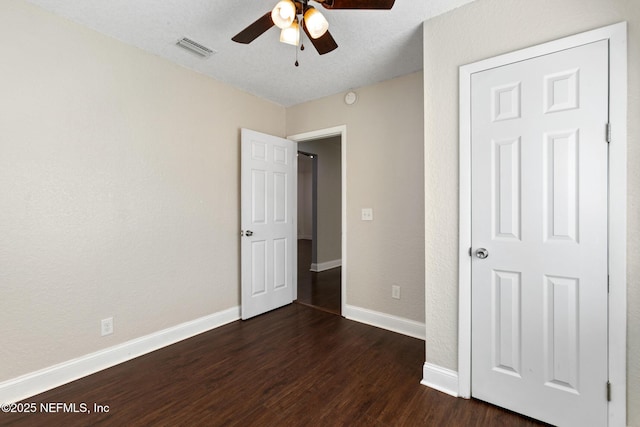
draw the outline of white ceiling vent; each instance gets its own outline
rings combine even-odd
[[[218,52],[205,46],[186,37],[181,38],[183,39],[178,40],[177,45],[190,51],[202,57],[206,58]]]

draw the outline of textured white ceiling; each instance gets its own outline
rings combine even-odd
[[[230,38],[275,6],[275,0],[25,0],[47,10],[149,52],[281,105],[289,106],[422,70],[422,21],[474,0],[396,0],[393,10],[327,10],[316,4],[329,22],[331,33],[340,47],[324,56],[318,55],[311,43],[306,40],[304,52],[298,51],[299,67],[295,67],[296,52],[294,47],[280,43],[277,27],[272,28],[248,45],[234,43]],[[176,46],[176,41],[185,36],[218,52],[213,56],[203,59]]]

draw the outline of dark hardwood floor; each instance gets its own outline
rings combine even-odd
[[[311,264],[311,240],[298,240],[298,294],[296,302],[339,315],[341,314],[341,268],[339,267],[317,273],[309,271]]]
[[[478,401],[454,398],[419,384],[425,351],[423,341],[348,320],[338,316],[297,304],[293,304],[246,321],[237,321],[103,371],[26,400],[39,406],[41,402],[75,404],[79,409],[84,402],[92,413],[70,413],[0,414],[0,425],[8,426],[364,426],[533,426],[539,423]],[[108,413],[93,413],[94,403],[108,407]]]

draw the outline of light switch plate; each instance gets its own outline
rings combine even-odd
[[[373,219],[373,212],[372,208],[363,208],[362,211],[361,215],[361,219],[364,221],[372,221]]]
[[[400,299],[400,286],[396,285],[392,285],[392,298],[396,299]]]

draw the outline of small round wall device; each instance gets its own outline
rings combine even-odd
[[[355,92],[351,91],[345,95],[345,96],[344,100],[347,105],[351,105],[355,104],[357,100],[357,96]]]

